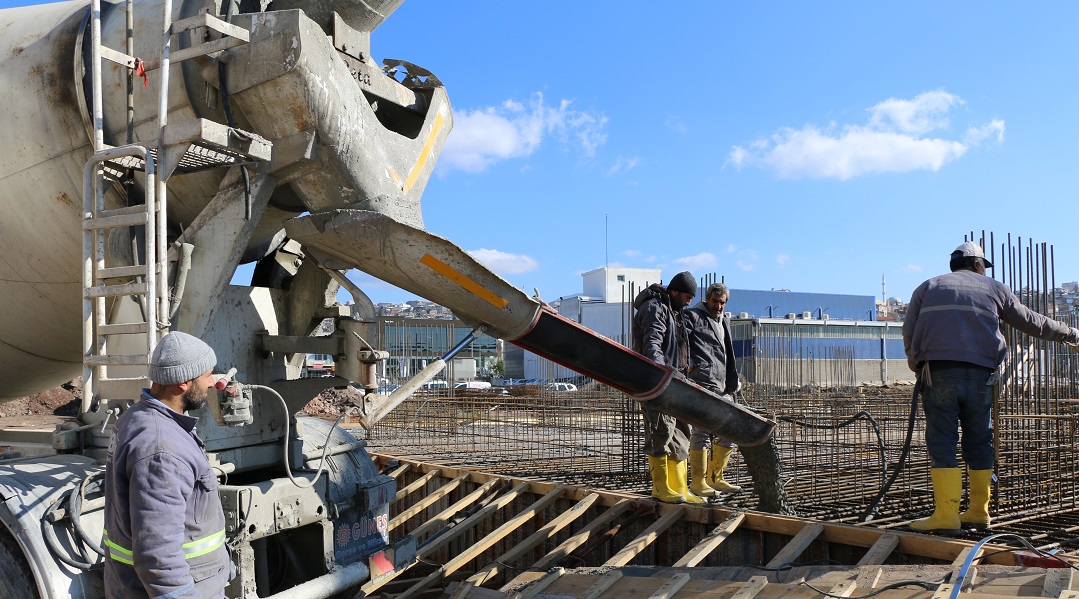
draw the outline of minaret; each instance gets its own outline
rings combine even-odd
[[[883,315],[888,316],[888,307],[886,293],[886,286],[885,275],[886,274],[882,273],[882,297]]]

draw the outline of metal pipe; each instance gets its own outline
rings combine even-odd
[[[324,599],[354,587],[369,577],[369,570],[367,565],[361,561],[333,571],[314,579],[273,595],[265,599]]]
[[[486,329],[482,325],[472,330],[465,338],[442,357],[434,361],[402,385],[390,395],[369,394],[364,399],[365,403],[372,402],[370,406],[365,405],[366,413],[360,417],[360,424],[368,430],[406,399],[445,368],[447,363],[458,353],[469,345]]]

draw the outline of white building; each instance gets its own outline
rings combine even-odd
[[[582,274],[583,282],[583,296],[594,301],[609,303],[631,302],[633,298],[629,293],[634,293],[651,284],[661,282],[661,271],[657,269],[618,267],[602,267]]]

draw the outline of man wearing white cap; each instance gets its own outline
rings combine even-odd
[[[105,489],[105,548],[108,553],[104,569],[105,592],[109,598],[161,597],[178,598],[221,598],[232,571],[225,541],[225,522],[215,474],[206,457],[203,446],[194,429],[198,419],[183,412],[205,406],[208,391],[214,384],[215,353],[206,343],[188,334],[174,331],[165,336],[154,350],[149,367],[150,389],[144,389],[140,401],[125,411],[116,422],[107,453]]]
[[[1079,343],[1079,331],[1027,309],[1006,285],[986,276],[986,269],[993,267],[978,244],[966,241],[951,254],[950,273],[927,280],[914,290],[903,327],[904,345],[909,365],[923,385],[923,408],[926,420],[926,444],[930,459],[935,509],[930,517],[913,521],[910,526],[915,530],[957,535],[963,526],[984,529],[991,523],[988,508],[994,463],[991,414],[997,370],[1005,360],[1008,348],[1000,327],[1003,322],[1033,337],[1075,345]],[[962,495],[962,474],[955,456],[960,424],[962,428],[961,448],[970,484],[969,508],[960,514],[959,507]]]

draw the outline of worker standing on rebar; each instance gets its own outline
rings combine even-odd
[[[703,300],[684,312],[683,316],[688,333],[690,353],[689,378],[701,386],[729,400],[739,387],[739,380],[729,322],[724,317],[724,310],[729,297],[729,288],[721,283],[713,283],[706,289]],[[725,481],[723,472],[731,456],[733,443],[729,440],[718,436],[714,438],[709,431],[693,426],[690,441],[690,468],[692,479],[691,490],[699,496],[707,498],[716,496],[717,492],[730,493],[741,491],[741,487]]]
[[[993,267],[978,244],[966,241],[951,254],[950,273],[924,281],[913,293],[903,327],[904,346],[910,368],[917,374],[921,385],[926,425],[926,444],[930,459],[935,509],[930,517],[913,521],[910,525],[914,530],[958,534],[963,526],[985,529],[991,521],[988,511],[994,464],[993,436],[991,416],[999,370],[1007,355],[1006,340],[1000,329],[1003,322],[1033,337],[1079,345],[1079,331],[1027,309],[1006,285],[986,276],[986,269]],[[961,448],[969,479],[969,508],[961,514],[962,474],[955,455],[960,425],[962,429]]]
[[[216,475],[205,456],[203,444],[194,431],[198,419],[184,413],[205,406],[209,389],[215,386],[216,355],[210,346],[196,337],[175,330],[164,337],[153,351],[149,366],[150,389],[143,389],[142,398],[120,416],[114,427],[107,454],[105,481],[104,545],[108,555],[104,562],[104,593],[111,599],[155,597],[221,599],[232,572],[226,541],[225,520]]]
[[[665,288],[656,283],[642,290],[634,300],[635,312],[632,325],[633,350],[654,362],[678,370],[684,374],[689,364],[688,336],[682,318],[682,311],[696,295],[697,285],[693,275],[687,271],[675,275]],[[652,497],[667,503],[705,503],[706,500],[692,493],[688,487],[689,425],[671,416],[653,411],[647,401],[641,403],[645,426],[644,445],[643,450],[648,458],[653,490]]]

